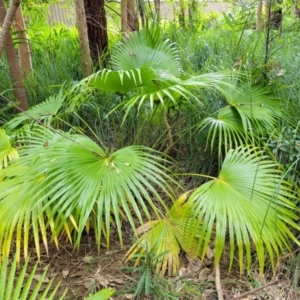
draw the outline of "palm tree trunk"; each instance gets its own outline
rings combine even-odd
[[[21,111],[27,110],[29,106],[28,104],[26,92],[23,83],[22,78],[22,74],[19,65],[13,42],[12,37],[10,30],[10,26],[8,26],[8,31],[2,36],[3,31],[6,30],[7,23],[13,24],[12,23],[14,15],[11,12],[12,9],[10,5],[9,12],[11,14],[6,14],[6,11],[3,0],[0,0],[0,24],[3,25],[1,34],[1,38],[5,37],[3,48],[6,50],[7,58],[9,66],[10,74],[12,82],[13,91],[15,98],[18,103],[17,107]],[[18,6],[18,5],[13,8],[14,12],[15,12]],[[16,5],[16,3],[12,3],[11,5]],[[0,55],[2,51],[0,46]]]
[[[76,0],[75,3],[76,17],[77,21],[77,25],[79,37],[80,46],[81,54],[81,64],[84,76],[86,77],[92,74],[92,62],[89,45],[88,33],[87,26],[86,17],[83,0]]]
[[[17,32],[17,38],[19,39],[19,43],[18,50],[20,62],[21,69],[24,75],[29,75],[32,71],[32,67],[31,52],[30,47],[26,33],[26,28],[23,15],[22,8],[21,4],[20,4],[16,12],[14,20],[14,27]]]

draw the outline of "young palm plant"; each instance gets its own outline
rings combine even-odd
[[[263,274],[267,253],[274,269],[275,260],[284,249],[290,249],[289,245],[290,241],[300,244],[290,228],[300,229],[297,223],[299,210],[292,201],[295,197],[292,184],[284,179],[278,165],[260,150],[249,146],[245,147],[241,146],[235,150],[228,150],[220,172],[217,178],[206,176],[209,180],[204,184],[192,191],[189,197],[185,194],[178,199],[173,206],[166,214],[165,218],[144,224],[139,231],[142,235],[128,252],[126,258],[130,259],[134,254],[144,250],[140,245],[147,244],[150,250],[155,246],[157,240],[161,241],[156,249],[156,255],[164,253],[162,261],[156,270],[164,274],[175,275],[179,268],[179,252],[181,248],[191,257],[204,257],[207,252],[207,247],[213,243],[215,250],[214,261],[217,266],[223,254],[227,243],[229,247],[229,268],[231,268],[236,254],[241,273],[245,268],[249,270],[251,266],[252,251],[256,251],[261,272]],[[204,176],[199,174],[193,174],[197,176]]]
[[[48,233],[52,234],[51,239],[57,243],[60,236],[65,235],[78,246],[84,230],[93,227],[95,238],[99,247],[103,234],[109,246],[112,222],[116,229],[122,245],[122,220],[128,222],[135,231],[137,222],[143,223],[144,218],[150,219],[153,214],[159,217],[161,211],[156,204],[160,203],[160,207],[166,207],[162,198],[163,193],[172,198],[173,191],[170,184],[174,181],[168,174],[167,161],[148,148],[139,146],[130,146],[111,152],[106,151],[89,138],[83,135],[69,133],[61,131],[51,130],[44,126],[36,125],[32,127],[25,127],[19,132],[16,140],[20,157],[12,161],[0,174],[0,254],[5,256],[9,254],[12,241],[16,240],[16,252],[19,261],[22,248],[26,258],[31,235],[32,235],[38,255],[40,251],[40,241],[42,240],[47,250]]]

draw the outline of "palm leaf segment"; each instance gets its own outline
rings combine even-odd
[[[139,229],[139,233],[143,233],[125,255],[126,261],[137,257],[135,264],[136,266],[139,262],[141,256],[136,254],[147,251],[151,252],[154,257],[159,257],[159,260],[155,264],[155,272],[164,275],[168,272],[168,276],[174,276],[177,274],[180,267],[179,254],[182,248],[190,257],[197,257],[197,240],[189,235],[192,230],[192,219],[191,219],[193,207],[186,204],[189,192],[187,192],[175,201],[172,207],[167,212],[164,218],[157,220],[151,221],[143,225]]]
[[[8,166],[8,162],[19,157],[19,156],[18,152],[16,148],[12,146],[12,142],[11,139],[6,133],[4,129],[0,128],[0,170]]]
[[[228,235],[229,242],[230,268],[233,262],[236,247],[238,251],[238,261],[242,272],[245,257],[247,264],[246,268],[250,269],[251,259],[252,244],[257,252],[261,272],[263,272],[265,259],[265,252],[267,252],[274,268],[274,259],[284,247],[289,248],[289,238],[298,244],[300,244],[290,230],[289,225],[299,230],[297,223],[298,216],[294,213],[297,209],[293,202],[288,199],[295,199],[291,184],[283,179],[283,176],[274,162],[267,157],[262,152],[250,147],[241,147],[235,150],[230,150],[227,154],[218,178],[212,179],[195,190],[188,200],[194,205],[196,215],[201,222],[199,245],[204,257],[209,242],[214,239],[215,245],[215,262],[218,263],[224,250],[226,236]]]
[[[210,141],[211,148],[213,148],[217,140],[220,157],[223,149],[227,151],[249,142],[256,145],[260,135],[275,129],[278,122],[278,119],[281,115],[281,103],[272,93],[268,87],[258,86],[254,86],[247,84],[243,84],[239,88],[236,82],[232,82],[228,85],[224,85],[220,90],[226,101],[229,105],[221,109],[218,113],[217,117],[209,117],[203,120],[199,125],[200,130],[208,129],[208,134],[207,141]]]
[[[0,182],[0,251],[7,256],[13,237],[17,240],[16,250],[19,256],[21,247],[27,253],[29,237],[29,232],[33,234],[37,252],[39,252],[40,237],[47,246],[47,229],[52,230],[52,238],[57,242],[57,236],[63,231],[72,240],[72,231],[75,236],[75,242],[78,246],[84,227],[92,224],[97,242],[100,247],[101,236],[103,232],[109,245],[111,224],[114,223],[121,241],[122,241],[121,219],[125,217],[134,229],[137,219],[141,224],[144,216],[150,219],[152,213],[159,215],[159,211],[154,202],[159,201],[163,207],[164,203],[156,189],[161,190],[171,196],[171,189],[168,183],[170,179],[164,166],[166,162],[145,147],[132,146],[121,149],[113,153],[108,154],[90,139],[84,136],[53,132],[43,127],[37,126],[32,131],[19,137],[19,143],[24,146],[20,149],[20,158],[1,172],[0,177],[6,179]]]

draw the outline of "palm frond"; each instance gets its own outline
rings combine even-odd
[[[133,146],[120,149],[112,153],[108,153],[87,137],[80,135],[51,131],[44,127],[36,126],[29,132],[19,137],[18,141],[22,147],[20,151],[21,157],[0,173],[1,178],[5,178],[0,184],[0,243],[2,251],[8,254],[13,236],[18,240],[18,254],[23,247],[26,256],[28,245],[29,232],[33,232],[37,251],[40,237],[47,244],[46,230],[51,230],[53,239],[57,241],[57,236],[63,232],[78,245],[86,225],[91,221],[93,226],[97,243],[100,246],[102,232],[106,237],[107,244],[109,244],[111,224],[115,223],[120,240],[122,243],[122,232],[121,223],[123,215],[135,231],[136,218],[142,225],[144,215],[149,221],[154,212],[158,217],[160,212],[156,205],[157,201],[164,207],[164,202],[158,190],[172,198],[173,192],[170,184],[172,180],[168,174],[167,162],[155,152],[145,147]],[[25,238],[20,239],[23,233]]]
[[[64,291],[63,295],[58,298],[57,294],[60,283],[56,284],[55,289],[53,286],[54,277],[47,283],[46,287],[41,288],[45,280],[47,275],[48,267],[44,270],[40,277],[37,283],[34,282],[34,277],[37,272],[37,265],[36,263],[30,274],[28,268],[29,259],[27,259],[19,274],[17,274],[17,257],[16,254],[13,260],[10,264],[7,258],[4,258],[2,264],[0,268],[0,299],[7,300],[15,300],[24,299],[33,300],[37,299],[44,300],[48,299],[50,300],[55,299],[64,300],[67,290]],[[52,287],[53,291],[51,292]]]
[[[9,136],[6,133],[4,129],[0,128],[0,170],[8,166],[8,162],[19,157],[19,156],[18,152],[16,148],[12,146],[12,143]]]
[[[187,192],[174,202],[173,206],[167,212],[164,218],[157,220],[151,221],[141,226],[138,230],[141,233],[143,233],[125,255],[125,261],[136,257],[135,265],[138,265],[140,256],[142,254],[147,250],[151,252],[154,257],[160,257],[160,260],[156,264],[156,272],[164,275],[168,272],[168,276],[175,276],[178,272],[180,267],[179,254],[182,248],[190,257],[197,257],[197,240],[190,235],[190,233],[193,229],[192,218],[193,214],[191,210],[193,206],[187,206],[186,202],[189,192]]]
[[[283,179],[283,175],[276,164],[260,151],[251,147],[240,147],[235,150],[229,150],[224,161],[218,178],[213,179],[202,185],[194,191],[188,200],[194,205],[196,214],[201,223],[201,230],[199,244],[203,258],[210,241],[214,240],[216,250],[215,255],[215,263],[218,263],[224,251],[226,236],[228,236],[230,252],[230,268],[232,265],[236,248],[238,252],[238,259],[241,273],[244,267],[244,258],[246,261],[246,268],[250,269],[252,248],[254,247],[260,264],[260,271],[263,272],[266,252],[270,258],[273,268],[275,257],[285,248],[289,249],[289,241],[291,240],[298,244],[299,242],[290,230],[290,226],[298,230],[300,229],[296,222],[297,218],[297,208],[291,200],[295,198],[291,184]]]
[[[42,122],[43,124],[50,125],[53,120],[57,118],[62,107],[66,100],[66,94],[65,96],[64,86],[62,86],[58,94],[50,97],[46,100],[39,104],[35,105],[31,107],[26,111],[18,114],[4,125],[5,130],[8,132],[12,132],[21,125],[22,125],[34,122]]]
[[[124,95],[133,90],[135,90],[139,87],[147,85],[157,77],[149,66],[146,65],[139,68],[127,70],[120,70],[116,71],[105,69],[88,78],[88,86],[99,89],[106,92],[110,92],[119,94]]]
[[[256,146],[260,136],[275,129],[281,114],[281,102],[270,91],[267,87],[257,86],[253,86],[245,84],[241,86],[235,86],[232,84],[221,84],[219,90],[229,105],[223,108],[218,112],[216,117],[211,116],[201,121],[198,126],[198,130],[208,130],[207,143],[213,148],[217,140],[219,158],[223,150],[227,151],[248,142]]]
[[[161,28],[157,25],[153,24],[152,27],[145,28],[137,32],[130,33],[124,41],[117,43],[112,52],[111,59],[112,64],[115,69],[129,70],[135,68],[140,68],[146,65],[148,65],[155,70],[163,70],[176,76],[179,76],[181,70],[178,51],[172,43],[168,40],[163,40],[161,32]]]

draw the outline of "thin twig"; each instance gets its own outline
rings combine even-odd
[[[219,261],[216,265],[215,270],[215,283],[218,296],[218,300],[224,300],[222,288],[221,284],[220,275],[220,268]]]
[[[230,299],[231,300],[237,300],[245,297],[246,296],[256,293],[258,291],[268,287],[274,285],[278,283],[278,280],[275,280],[275,281],[264,285],[247,292],[240,294],[240,295]]]

